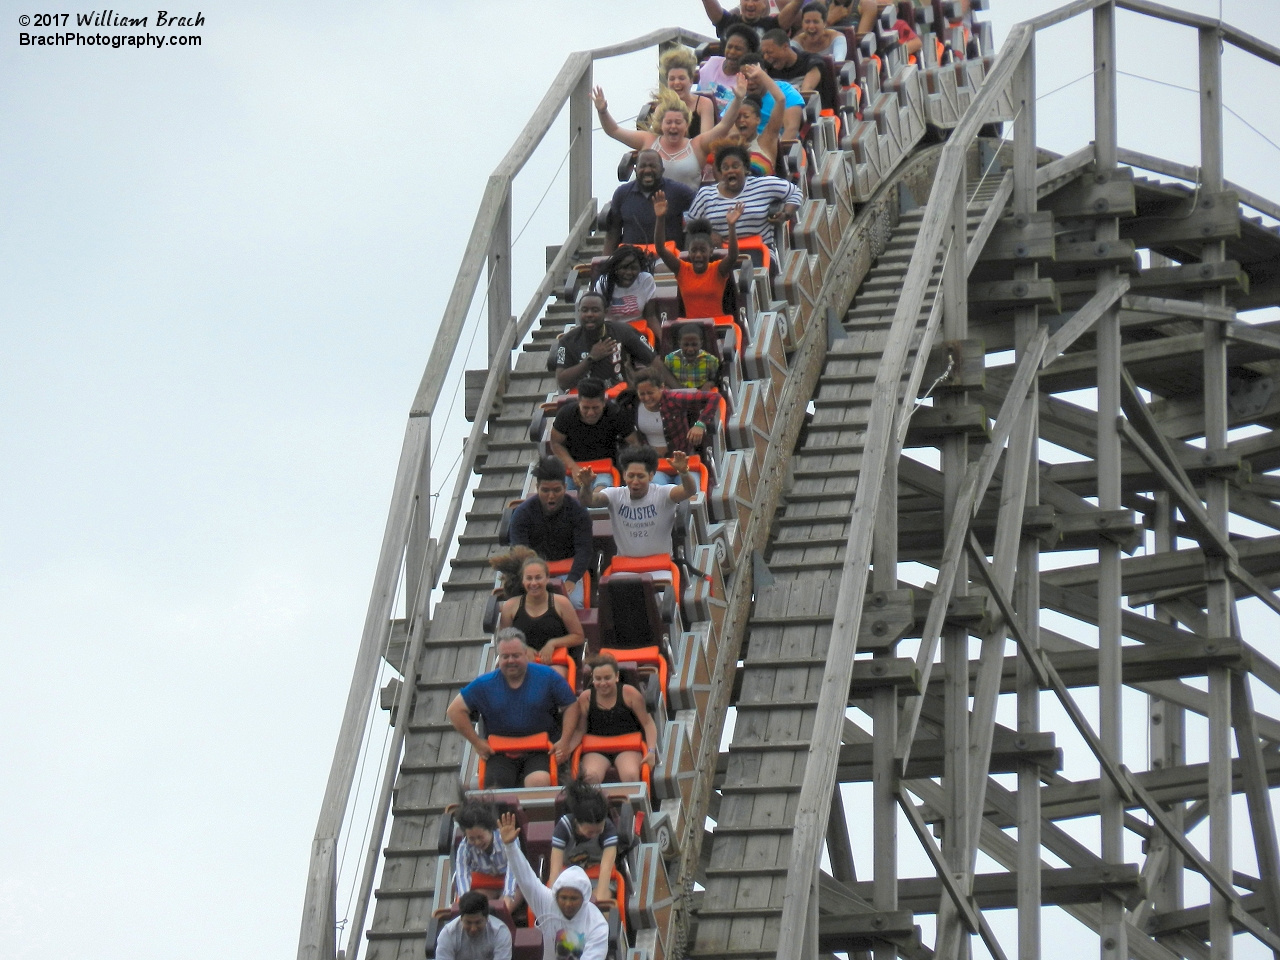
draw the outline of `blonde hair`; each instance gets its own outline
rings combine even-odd
[[[677,95],[668,89],[664,88],[658,93],[648,120],[650,133],[661,136],[661,122],[666,113],[674,111],[679,112],[685,120],[686,126],[691,122],[692,116],[690,110],[680,99]]]
[[[671,69],[682,68],[686,70],[692,83],[695,79],[697,67],[697,61],[692,51],[682,46],[678,46],[669,50],[659,58],[659,83],[658,92],[666,88],[667,76]]]

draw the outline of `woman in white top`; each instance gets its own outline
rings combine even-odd
[[[651,322],[656,320],[656,283],[643,252],[633,245],[624,244],[619,246],[606,263],[594,287],[607,301],[607,319],[635,325],[641,318]]]
[[[733,126],[738,107],[736,98],[715,126],[691,140],[687,135],[690,116],[688,109],[672,91],[664,91],[655,110],[656,127],[661,134],[621,128],[608,112],[608,105],[601,87],[596,87],[592,94],[604,133],[635,150],[654,149],[664,160],[664,177],[683,183],[694,191],[702,185],[702,172],[709,145],[726,135]]]
[[[666,52],[660,59],[661,84],[655,96],[660,96],[663,89],[671,90],[691,112],[689,135],[694,138],[704,131],[710,131],[716,122],[718,111],[716,102],[712,95],[694,92],[694,80],[697,70],[697,62],[691,51],[682,46]]]
[[[801,51],[829,57],[836,61],[843,61],[847,59],[847,40],[843,33],[827,26],[828,12],[827,5],[819,0],[814,0],[802,7],[800,32],[793,37],[791,42],[792,46]]]
[[[712,56],[702,63],[698,72],[698,89],[714,97],[721,108],[726,108],[734,98],[734,93],[737,83],[740,59],[748,53],[759,53],[760,39],[753,29],[743,24],[735,24],[727,29],[720,45],[724,56]]]

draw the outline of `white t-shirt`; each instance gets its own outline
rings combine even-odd
[[[670,555],[672,530],[677,506],[671,499],[672,485],[650,484],[646,497],[637,500],[632,498],[629,487],[608,487],[600,491],[608,500],[613,535],[619,556],[640,557],[662,554]]]
[[[637,276],[636,280],[628,287],[615,286],[611,301],[607,311],[607,319],[622,322],[638,320],[642,317],[646,304],[657,294],[656,281],[651,273],[642,271]],[[606,284],[606,280],[603,276],[598,279],[594,289],[603,294]]]
[[[651,411],[641,403],[636,406],[636,414],[637,428],[643,435],[648,445],[659,451],[665,450],[666,444],[665,431],[660,411]]]

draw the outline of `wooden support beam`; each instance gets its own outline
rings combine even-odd
[[[915,804],[900,787],[897,795],[899,803],[918,839],[933,865],[941,890],[934,891],[930,902],[937,903],[943,891],[948,896],[971,933],[978,933],[994,960],[1007,960],[997,939],[977,907],[968,891],[961,889]],[[903,901],[902,888],[905,881],[899,881],[899,902]]]
[[[1183,201],[1168,208],[1162,207],[1159,216],[1148,217],[1141,214],[1121,224],[1121,234],[1140,248],[1168,247],[1179,242],[1194,241],[1198,243],[1240,237],[1240,216],[1238,195],[1233,191],[1199,191]]]
[[[825,952],[841,952],[871,949],[885,942],[896,943],[918,937],[918,928],[915,924],[913,914],[908,910],[897,910],[889,912],[830,914],[819,916],[818,949]]]
[[[1047,278],[1031,280],[991,281],[970,284],[970,300],[986,309],[996,309],[1004,307],[1038,306],[1050,308],[1054,313],[1061,313],[1061,300],[1054,280]]]
[[[996,421],[991,438],[979,460],[970,465],[956,499],[956,511],[947,531],[943,556],[917,659],[922,685],[927,685],[938,641],[941,635],[946,609],[963,558],[965,539],[975,507],[987,489],[1003,446],[1009,438],[1040,363],[1047,341],[1047,330],[1042,328],[1037,333],[1022,359]],[[896,754],[905,763],[909,758],[910,746],[923,704],[918,697],[904,706],[907,722],[899,731],[899,741]]]
[[[983,775],[1017,772],[1022,763],[1033,764],[1042,771],[1055,771],[1061,768],[1062,756],[1052,733],[1040,733],[1011,736],[1006,733],[994,740]],[[840,751],[838,774],[841,783],[868,782],[872,781],[873,745],[857,746],[844,744]],[[911,763],[911,776],[915,778],[941,776],[944,769],[944,743],[935,739],[919,739],[913,748]],[[898,764],[895,775],[900,777],[903,772]]]
[[[1113,168],[1105,173],[1100,169],[1091,177],[1074,180],[1041,201],[1041,208],[1052,210],[1058,220],[1127,217],[1133,217],[1137,211],[1132,169],[1126,168]]]
[[[1101,890],[1106,889],[1121,897],[1125,903],[1137,903],[1141,898],[1143,885],[1137,864],[1101,865],[1092,867],[1042,868],[1043,904],[1056,906],[1096,902]],[[972,900],[979,909],[1008,909],[1016,906],[1016,874],[1006,873],[979,874],[974,877]],[[899,882],[899,899],[903,908],[919,915],[936,911],[939,896],[947,896],[945,882],[938,877],[905,878]],[[865,886],[859,883],[854,888],[860,890]]]
[[[1097,292],[1089,301],[1067,320],[1048,341],[1042,361],[1042,367],[1048,366],[1085,332],[1093,328],[1097,322],[1127,291],[1129,287],[1129,279],[1126,277],[1114,279]]]
[[[1153,797],[1164,806],[1207,799],[1208,789],[1208,765],[1201,762],[1134,774]],[[1099,783],[1097,779],[1065,781],[1042,787],[1040,794],[1045,820],[1054,821],[1097,816]],[[1280,785],[1280,758],[1272,751],[1264,753],[1265,783],[1271,787]],[[1011,813],[988,804],[984,812],[986,819],[1000,829],[1011,826],[1016,822]],[[1232,793],[1245,794],[1244,771],[1237,759],[1232,766]],[[1141,809],[1136,798],[1125,806],[1129,810]]]
[[[1231,675],[1231,704],[1233,725],[1261,883],[1260,901],[1265,920],[1272,930],[1280,930],[1280,844],[1277,840],[1276,827],[1267,774],[1248,675],[1234,670]]]
[[[1131,294],[1124,297],[1121,302],[1121,309],[1156,314],[1173,318],[1205,320],[1234,321],[1237,314],[1234,308],[1218,306],[1192,301]]]
[[[1039,845],[1027,845],[1021,835],[1016,839],[987,819],[983,822],[981,849],[1008,870],[1023,875],[1020,864],[1031,862],[1030,852],[1034,851],[1034,867],[1030,872],[1037,877],[1052,868],[1040,859]],[[1044,846],[1071,867],[1104,867],[1102,860],[1052,822],[1041,821]],[[1129,923],[1126,930],[1132,955],[1137,960],[1178,960],[1178,956]],[[1011,824],[1017,822],[1013,797],[999,784],[992,782],[988,787],[989,804],[994,805]],[[1097,905],[1086,902],[1077,904],[1059,904],[1064,911],[1094,931],[1101,929]],[[942,789],[931,780],[914,780],[907,784],[910,790],[931,806],[935,806],[941,801]],[[1038,788],[1034,796],[1040,797]],[[1097,900],[1096,893],[1090,900]]]
[[[1205,582],[1205,553],[1197,547],[1164,553],[1131,557],[1121,561],[1123,593],[1131,598],[1141,595],[1145,601],[1147,592],[1197,586]],[[1256,577],[1273,574],[1280,570],[1280,536],[1231,542],[1239,556],[1240,569]],[[1098,572],[1093,564],[1048,570],[1042,578],[1047,585],[1092,591],[1098,580]]]
[[[1062,253],[1056,242],[1054,230],[1055,226],[1052,211],[1028,213],[1013,213],[1005,215],[995,224],[991,235],[981,252],[977,262],[983,264],[1021,264],[1039,261],[1057,261]]]
[[[1183,634],[1190,639],[1166,643],[1124,647],[1122,651],[1123,682],[1127,685],[1205,675],[1209,668],[1217,666],[1241,669],[1251,661],[1247,646],[1235,640],[1206,640]],[[1097,651],[1087,648],[1079,651],[1049,651],[1044,654],[1053,665],[1068,688],[1091,687],[1097,684]],[[1004,657],[1001,671],[1000,694],[1017,692],[1017,657]],[[978,667],[975,661],[969,669],[971,687],[976,679]],[[931,693],[940,693],[934,689],[942,680],[934,676],[931,680]]]

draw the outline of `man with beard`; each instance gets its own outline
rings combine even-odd
[[[768,30],[780,28],[789,29],[798,21],[799,12],[804,0],[789,0],[780,6],[777,16],[769,14],[769,0],[741,0],[739,8],[727,12],[717,0],[703,0],[704,9],[709,19],[716,29],[717,35],[723,42],[726,30],[733,25],[741,23],[751,28],[761,35]]]
[[[548,356],[547,370],[555,375],[558,387],[563,391],[573,390],[582,379],[589,376],[599,380],[608,388],[622,383],[634,375],[640,367],[646,367],[653,363],[655,355],[643,338],[629,324],[605,320],[607,305],[601,292],[587,291],[579,296],[576,306],[578,325],[560,337]]]
[[[694,192],[683,184],[665,177],[662,158],[655,150],[647,149],[639,152],[636,163],[634,179],[615,190],[609,209],[603,253],[607,256],[613,253],[620,243],[640,245],[653,245],[655,218],[651,199],[658,190],[664,191],[668,199],[668,211],[664,222],[667,239],[675,242],[678,249],[684,248],[684,233],[683,216],[693,201]]]

